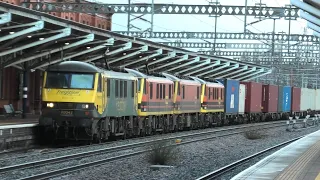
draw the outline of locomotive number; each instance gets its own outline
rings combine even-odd
[[[72,116],[73,115],[73,111],[62,111],[61,110],[60,115],[65,116]]]

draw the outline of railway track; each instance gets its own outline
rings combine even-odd
[[[197,179],[198,180],[211,180],[216,179],[229,172],[235,168],[239,166],[243,165],[249,161],[260,156],[262,156],[267,153],[277,148],[279,148],[293,142],[298,140],[304,137],[305,136],[302,136],[298,137],[271,147],[259,152],[252,155],[239,160],[221,168],[211,172]]]
[[[143,141],[145,142],[134,143],[128,146],[128,148],[130,148],[134,146],[139,146],[150,144],[161,141],[162,140],[171,140],[179,138],[184,138],[200,136],[209,135],[213,133],[224,132],[232,130],[242,129],[243,128],[258,127],[267,125],[267,126],[271,125],[275,125],[280,124],[278,125],[283,126],[286,121],[280,121],[274,122],[259,123],[242,125],[240,125],[235,127],[221,128],[214,129],[210,131],[198,132],[179,135],[178,133],[174,134],[176,136],[166,138],[160,137],[159,139],[151,140],[147,140],[155,137],[151,136],[145,137],[135,138],[131,140]],[[26,153],[22,155],[16,156],[14,157],[17,159],[21,159],[26,158],[32,156],[47,155],[55,153],[68,153],[68,151],[72,151],[77,150],[81,151],[83,149],[90,148],[88,149],[93,149],[96,147],[101,147],[111,145],[115,142],[105,142],[107,143],[96,144],[81,146],[64,148],[54,149],[48,149],[46,148],[42,151],[38,153],[31,154]],[[12,161],[10,160],[13,158],[9,157],[11,158],[5,158],[0,160],[0,162]],[[101,152],[105,151],[106,149],[108,152],[108,148],[101,148]],[[117,142],[125,141],[127,140],[122,140],[120,141],[114,141]],[[0,172],[2,172],[2,168],[0,168]],[[97,154],[100,152],[98,150]],[[81,152],[78,153],[81,154]]]
[[[101,154],[105,155],[117,152],[132,150],[134,152],[124,152],[123,154],[110,156],[95,161],[91,161],[86,163],[82,163],[77,165],[67,166],[63,168],[43,173],[39,173],[31,176],[22,178],[23,179],[45,179],[59,176],[86,168],[104,164],[113,161],[148,152],[153,150],[147,146],[161,141],[166,141],[179,138],[186,138],[179,144],[168,145],[171,146],[182,145],[216,138],[221,137],[228,136],[245,132],[248,128],[255,127],[259,127],[259,129],[265,129],[277,127],[286,126],[285,121],[280,122],[263,123],[247,125],[243,125],[240,127],[234,127],[221,129],[217,129],[213,131],[197,133],[193,133],[161,139],[157,139],[144,142],[141,142],[112,147],[97,149],[98,150],[89,151],[62,156],[54,157],[56,158],[42,159],[42,160],[7,166],[0,168],[0,173],[5,173],[22,169],[35,168],[41,166],[43,166],[66,162],[77,159],[81,159],[87,157]],[[186,139],[188,138],[194,138],[192,139]]]

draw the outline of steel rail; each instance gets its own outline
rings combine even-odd
[[[272,151],[272,150],[283,146],[305,137],[305,135],[298,137],[285,142],[279,144],[271,147],[259,152],[244,158],[234,162],[228,165],[216,170],[205,175],[197,179],[198,180],[208,180],[215,179],[229,172],[235,168],[255,158],[263,155],[268,152]]]

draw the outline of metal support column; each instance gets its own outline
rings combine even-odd
[[[27,62],[24,62],[23,65],[24,66],[23,73],[23,95],[22,99],[23,97],[22,101],[23,105],[22,106],[22,118],[24,119],[26,118],[27,104],[27,97],[28,87],[27,83],[28,85],[27,80]]]
[[[131,6],[131,0],[128,0],[128,15],[127,20],[128,18],[127,27],[127,33],[129,33],[130,29],[130,25],[131,19],[130,21],[131,12],[130,14]]]
[[[155,12],[154,7],[154,0],[152,0],[152,8],[151,21],[151,25],[150,30],[151,34],[153,31],[154,17],[154,10]]]
[[[275,19],[272,20],[274,20],[273,25],[272,39],[272,56],[274,56],[275,46]]]
[[[216,45],[217,35],[217,21],[218,17],[217,12],[217,8],[214,9],[216,10],[215,13],[216,13],[215,20],[215,31],[214,46],[214,53],[216,49],[215,50]],[[216,0],[216,6],[218,6],[218,0]]]
[[[292,7],[290,4],[289,9],[290,7],[289,16],[289,20],[288,35],[288,53],[290,53],[290,42],[291,38],[290,40],[291,30],[291,7]]]
[[[244,23],[244,34],[246,34],[247,18],[247,0],[245,0],[245,10]]]

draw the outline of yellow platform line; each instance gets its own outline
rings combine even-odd
[[[320,180],[320,172],[315,179],[316,180]]]

